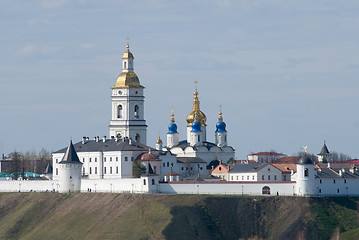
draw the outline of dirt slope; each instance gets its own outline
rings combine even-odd
[[[0,197],[0,239],[187,239],[306,239],[329,239],[334,235],[341,236],[345,239],[354,239],[359,228],[358,209],[357,211],[358,198],[305,198],[283,197],[249,197],[227,196],[177,195],[106,194],[96,193],[69,194],[47,193],[2,193]]]

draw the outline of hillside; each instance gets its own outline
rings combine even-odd
[[[313,198],[214,196],[190,195],[160,195],[116,194],[93,193],[88,194],[26,193],[1,193],[0,198],[0,239],[329,239],[333,236],[339,236],[343,239],[358,239],[359,231],[359,225],[358,198]]]

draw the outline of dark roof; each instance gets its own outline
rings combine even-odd
[[[218,147],[216,144],[210,142],[204,141],[201,146],[192,146],[193,149],[198,149],[198,147],[205,147],[209,150],[212,147]],[[186,147],[190,147],[190,144],[186,141],[188,140],[182,140],[184,141],[180,141],[178,145],[172,147],[172,148],[175,147],[179,147],[183,149],[183,151]],[[229,147],[231,146],[227,146],[225,147]],[[221,147],[219,147],[219,148],[223,148]],[[233,147],[232,149],[234,150]]]
[[[79,159],[73,144],[72,145],[72,141],[70,141],[70,143],[63,158],[59,163],[61,164],[72,163],[78,164],[82,164]]]
[[[307,164],[313,164],[313,161],[307,156],[305,155],[303,156],[299,159],[298,164],[304,165]]]
[[[148,151],[150,147],[145,145],[134,142],[131,144],[127,141],[117,141],[114,139],[107,139],[104,143],[101,138],[98,142],[95,140],[87,140],[84,144],[81,142],[74,144],[74,147],[77,152],[89,152],[110,151]],[[67,148],[63,148],[53,153],[65,153]],[[151,148],[151,150],[157,151],[155,149]]]
[[[49,164],[48,163],[44,172],[44,174],[52,174],[53,173],[53,169],[51,165]]]
[[[322,178],[359,178],[359,173],[358,171],[354,171],[354,173],[350,172],[350,170],[346,168],[344,172],[342,172],[342,176],[340,176],[339,171],[339,170],[343,171],[343,169],[336,169],[322,168],[317,170],[317,177]]]
[[[206,163],[206,161],[198,157],[177,157],[177,161],[183,163]]]
[[[153,176],[157,175],[153,170],[153,169],[150,163],[148,163],[148,171],[145,173],[141,175],[144,176]]]
[[[317,155],[330,155],[329,151],[324,141],[324,144],[322,148],[320,153]]]
[[[254,164],[242,164],[236,165],[230,168],[230,172],[256,172],[261,169],[265,167],[265,166],[269,164],[270,163],[256,163]]]

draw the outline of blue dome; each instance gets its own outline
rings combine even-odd
[[[173,134],[178,133],[177,130],[177,125],[174,123],[170,123],[168,126],[168,134]]]
[[[201,132],[201,123],[197,121],[192,123],[192,128],[191,132]]]
[[[216,127],[216,132],[227,132],[226,129],[226,124],[223,122],[217,122]]]

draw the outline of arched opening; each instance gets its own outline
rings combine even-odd
[[[262,194],[265,194],[270,195],[270,188],[268,186],[264,186],[262,189]]]
[[[135,105],[134,110],[134,116],[135,118],[139,118],[139,109],[138,105]]]
[[[309,173],[308,168],[305,168],[304,172],[304,176],[307,177],[309,176]]]
[[[127,62],[125,60],[124,65],[125,70],[127,67]]]
[[[122,105],[118,105],[117,110],[117,118],[121,118],[120,119],[122,118],[122,113],[123,109]]]
[[[139,143],[140,143],[140,135],[137,133],[135,137],[135,141]]]
[[[152,179],[152,185],[155,185],[155,181],[156,180]]]
[[[121,133],[117,133],[116,137],[119,139],[122,139],[122,137]]]

